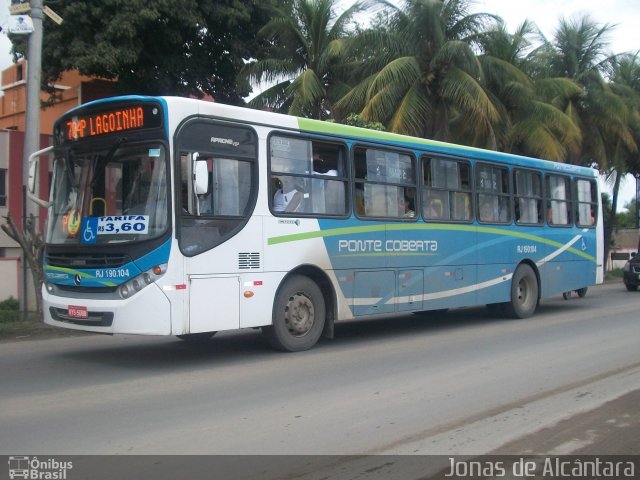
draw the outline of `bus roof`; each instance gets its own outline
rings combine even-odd
[[[580,166],[462,145],[345,125],[337,123],[291,116],[267,111],[255,110],[218,103],[189,98],[164,96],[159,97],[131,95],[107,98],[89,102],[73,109],[68,112],[108,103],[127,101],[163,101],[171,111],[181,111],[185,117],[194,113],[279,128],[332,136],[352,142],[364,141],[403,147],[409,149],[425,150],[433,153],[474,159],[474,160],[498,162],[521,167],[548,170],[567,174],[597,177],[599,173],[596,169]]]

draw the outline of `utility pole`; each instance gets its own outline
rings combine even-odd
[[[37,226],[39,223],[39,206],[32,202],[27,201],[26,192],[28,185],[28,177],[29,173],[28,162],[29,155],[40,149],[40,102],[41,80],[41,59],[43,32],[43,0],[32,0],[30,4],[31,8],[29,14],[33,22],[33,32],[29,35],[27,51],[27,74],[26,97],[25,130],[23,165],[23,230],[25,226],[25,220],[29,218],[29,214],[34,214]],[[28,284],[27,279],[28,273],[26,257],[23,252],[22,279],[21,312],[28,312],[27,291]],[[35,195],[39,196],[39,190],[36,185]]]
[[[31,4],[30,17],[32,18],[34,30],[29,36],[27,51],[27,74],[26,97],[25,131],[23,181],[23,185],[27,187],[28,179],[28,159],[30,154],[40,149],[40,102],[41,80],[41,59],[43,32],[43,7],[42,0],[33,0],[29,3]],[[37,207],[32,203],[26,210],[37,213]]]

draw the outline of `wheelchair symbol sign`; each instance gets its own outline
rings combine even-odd
[[[95,244],[97,239],[97,234],[98,218],[94,217],[84,218],[82,223],[81,240],[82,244]]]

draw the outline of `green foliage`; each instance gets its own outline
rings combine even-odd
[[[422,1],[408,0],[399,8],[385,2],[388,8],[386,15],[380,15],[371,29],[361,32],[350,44],[354,64],[359,65],[352,69],[352,81],[355,87],[336,103],[336,117],[352,112],[359,112],[366,120],[383,122],[389,131],[418,136],[495,148],[495,129],[500,120],[500,113],[484,84],[482,67],[474,50],[475,38],[497,21],[495,16],[483,13],[469,14],[471,0]]]
[[[364,9],[358,1],[339,14],[339,0],[294,0],[291,9],[282,4],[270,9],[271,19],[258,33],[259,37],[265,40],[266,47],[257,53],[257,58],[242,70],[246,80],[256,83],[271,82],[271,86],[252,99],[249,105],[254,108],[267,109],[289,114],[325,120],[332,112],[334,102],[348,90],[342,79],[343,55],[354,15]]]
[[[219,102],[238,104],[244,103],[242,98],[251,92],[250,84],[237,80],[238,72],[259,46],[255,33],[268,19],[266,11],[261,7],[283,2],[274,0],[220,0],[201,2],[193,0],[58,0],[53,9],[65,19],[61,26],[45,20],[42,58],[43,83],[51,84],[66,70],[77,69],[83,74],[117,81],[116,87],[121,93],[138,94],[158,94],[194,96],[211,95]],[[26,43],[13,38],[16,54],[24,54]]]
[[[0,302],[0,323],[6,323],[15,321],[18,319],[19,301],[12,297]]]
[[[636,225],[637,218],[636,199],[634,198],[625,205],[626,211],[622,212],[616,214],[616,228],[621,229],[632,229],[636,228],[637,224]]]
[[[359,114],[355,113],[351,113],[338,123],[346,125],[380,131],[385,131],[386,129],[382,123],[378,122],[371,122],[366,120]],[[332,118],[329,122],[336,122]]]

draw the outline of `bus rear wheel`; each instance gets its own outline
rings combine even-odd
[[[322,333],[325,321],[325,304],[323,295],[316,283],[307,277],[295,275],[285,281],[279,290],[274,303],[272,325],[263,327],[263,333],[271,345],[278,350],[290,352],[296,352],[310,349],[317,343]]]
[[[511,289],[511,301],[503,305],[504,312],[508,317],[515,318],[528,318],[535,312],[538,302],[538,284],[536,275],[534,271],[529,265],[521,264],[516,270],[512,278]]]

